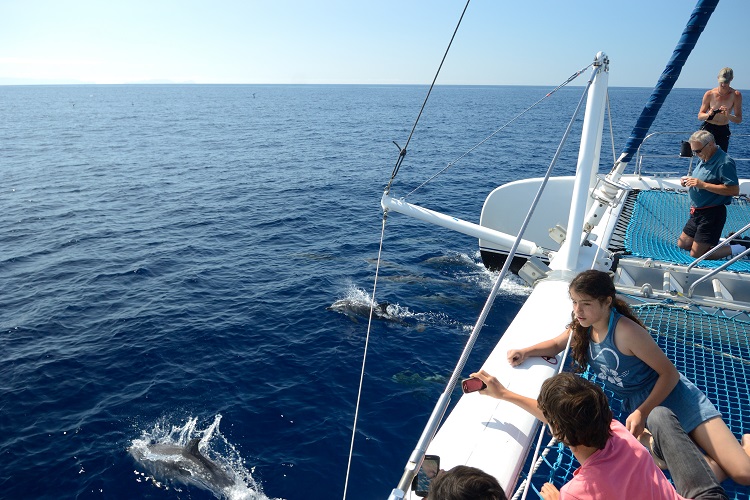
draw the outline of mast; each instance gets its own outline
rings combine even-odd
[[[588,95],[578,159],[576,174],[567,226],[567,238],[549,267],[559,270],[573,270],[578,268],[578,260],[581,243],[581,236],[592,181],[595,177],[598,167],[601,144],[601,133],[603,125],[608,83],[609,67],[609,59],[603,51],[596,54],[594,65],[596,72],[592,84],[588,91]]]
[[[630,160],[642,143],[668,95],[674,86],[689,56],[718,4],[719,0],[699,0],[690,17],[674,50],[672,55],[653,90],[651,95],[636,123],[621,155],[607,176],[607,181],[592,195],[597,202],[590,208],[585,227],[586,232],[590,232],[600,221],[607,207],[615,198],[619,190],[615,187]]]

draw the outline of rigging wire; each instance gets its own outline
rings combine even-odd
[[[612,149],[613,159],[613,163],[616,164],[617,162],[616,152],[615,145],[613,127],[612,120],[611,107],[609,97],[609,89],[607,89],[606,98],[606,106],[609,125],[609,129]]]
[[[548,98],[565,86],[574,80],[594,64],[593,62],[576,72],[567,79],[534,103],[522,111],[510,120],[454,160],[448,163],[443,169],[436,173],[406,195],[404,199],[412,194],[430,182],[467,156],[490,139],[507,127],[519,118]]]
[[[435,84],[452,44],[464,16],[471,0],[467,0],[467,1],[456,26],[450,40],[445,52],[434,77],[411,131],[403,148],[401,148],[394,140],[393,142],[399,149],[399,155],[388,183],[385,190],[386,194],[388,194],[394,179],[397,174],[404,159],[410,142]]]
[[[348,458],[346,475],[343,494],[343,499],[346,500],[349,479],[355,438],[364,377],[369,342],[375,302],[375,296],[383,246],[384,235],[387,216],[387,212],[383,214],[380,243],[373,287],[371,299],[370,311],[366,336],[360,377],[355,410],[349,454]]]
[[[411,455],[398,486],[398,490],[406,491],[423,457],[429,443],[434,436],[450,401],[450,396],[465,365],[493,304],[523,236],[556,164],[585,99],[587,93],[600,69],[595,67],[590,77],[553,158],[541,183],[519,230],[518,235],[510,249],[503,266],[488,296],[444,391],[437,402],[417,444]]]
[[[365,373],[366,361],[374,311],[377,284],[381,260],[385,229],[388,211],[384,210],[382,221],[381,235],[370,307],[370,311],[363,355],[359,386],[357,396],[350,448],[347,465],[347,469],[343,494],[343,499],[346,500],[348,485],[350,476],[353,451],[364,377]],[[394,179],[406,155],[407,149],[437,79],[471,0],[467,0],[463,10],[438,68],[403,149],[394,141],[395,145],[399,148],[399,155],[390,179],[384,192],[389,192]]]
[[[527,476],[519,486],[513,496],[511,500],[516,500],[520,497],[521,500],[525,500],[529,485],[533,476],[538,470],[541,465],[542,460],[545,458],[549,451],[549,447],[553,445],[558,441],[554,438],[549,441],[546,449],[542,452],[540,457],[539,451],[541,447],[545,432],[545,425],[543,425],[540,431],[539,436],[533,457],[531,461],[532,465]],[[572,329],[568,339],[557,374],[562,372],[566,362],[572,340]],[[601,249],[600,246],[592,262],[590,269],[594,269]],[[610,210],[609,216],[611,219],[612,215]]]
[[[536,448],[531,463],[533,464],[527,476],[518,487],[511,500],[518,500],[521,496],[521,500],[525,500],[529,485],[534,473],[538,471],[541,463],[549,452],[549,448],[545,449],[539,457],[539,452],[545,433],[545,429],[549,424],[543,424],[540,430]],[[571,328],[561,362],[558,368],[557,374],[563,372],[572,340],[573,333]],[[547,446],[553,446],[558,440],[553,437],[549,442]],[[552,434],[551,427],[549,432]]]

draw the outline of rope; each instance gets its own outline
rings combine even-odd
[[[370,311],[366,336],[359,384],[356,403],[349,454],[348,458],[345,482],[343,494],[343,499],[346,500],[348,486],[348,482],[350,477],[351,464],[353,453],[360,404],[368,349],[375,303],[375,296],[381,260],[387,214],[385,210],[383,216],[379,249],[371,300]]]
[[[403,149],[394,141],[400,152],[390,179],[385,190],[387,195],[390,191],[391,186],[395,178],[406,155],[406,151],[414,133],[420,118],[425,108],[427,102],[434,87],[436,81],[447,56],[454,39],[459,28],[465,13],[469,6],[470,0],[467,1],[441,61],[417,117]]]
[[[577,107],[569,123],[563,138],[556,154],[548,170],[544,181],[540,189],[543,188],[546,181],[550,176],[552,167],[555,163],[558,156],[582,105],[586,94],[592,83],[597,71],[595,70],[591,74]],[[526,486],[530,482],[533,475],[533,470],[529,474],[519,487],[516,493],[522,492],[521,500],[525,500],[528,490]],[[535,463],[538,459],[544,433],[544,426],[542,426],[533,457],[531,463]],[[564,352],[562,361],[559,366],[558,373],[562,371],[566,361],[572,338],[572,329]]]
[[[533,465],[532,469],[529,475],[523,481],[510,500],[518,500],[520,496],[525,490],[528,482],[533,475],[533,474],[537,472],[541,465],[545,460],[552,446],[554,446],[558,443],[557,439],[553,437],[546,445],[545,449]]]
[[[549,92],[543,97],[522,111],[510,120],[454,160],[450,162],[441,170],[432,176],[406,195],[404,199],[411,195],[417,191],[453,166],[508,126],[522,116],[558,91],[579,76],[586,70],[594,64],[592,63],[571,75],[568,79]]]

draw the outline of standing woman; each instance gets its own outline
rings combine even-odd
[[[699,389],[678,371],[623,300],[617,297],[615,287],[609,275],[600,271],[590,270],[581,273],[570,282],[569,293],[573,303],[572,320],[565,332],[554,338],[526,348],[509,350],[507,356],[511,365],[516,366],[531,356],[555,356],[565,349],[569,335],[572,330],[571,355],[576,363],[578,372],[583,372],[588,365],[592,373],[623,402],[623,408],[628,414],[625,425],[634,436],[640,437],[644,430],[647,417],[656,406],[668,407],[676,416],[683,428],[698,446],[706,452],[708,462],[720,482],[728,476],[739,484],[750,485],[750,434],[745,434],[741,445],[721,418],[721,414]]]
[[[733,89],[730,85],[733,78],[733,68],[725,67],[718,73],[718,86],[708,91],[704,94],[698,115],[698,119],[705,122],[700,128],[712,133],[717,143],[726,154],[728,148],[730,132],[728,122],[738,124],[742,122],[742,96],[740,91]]]

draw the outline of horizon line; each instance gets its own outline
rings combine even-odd
[[[154,86],[169,85],[222,86],[419,86],[428,87],[430,83],[213,83],[179,82],[164,81],[160,82],[148,81],[140,82],[106,83],[67,82],[47,83],[43,82],[23,83],[4,83],[0,80],[0,87],[21,87],[44,86]],[[556,87],[560,84],[481,84],[459,83],[435,83],[435,86],[450,87]],[[637,85],[615,85],[608,88],[654,88],[650,86]],[[701,87],[681,87],[676,85],[673,89],[704,89]],[[582,88],[586,86],[570,84],[566,87]]]

